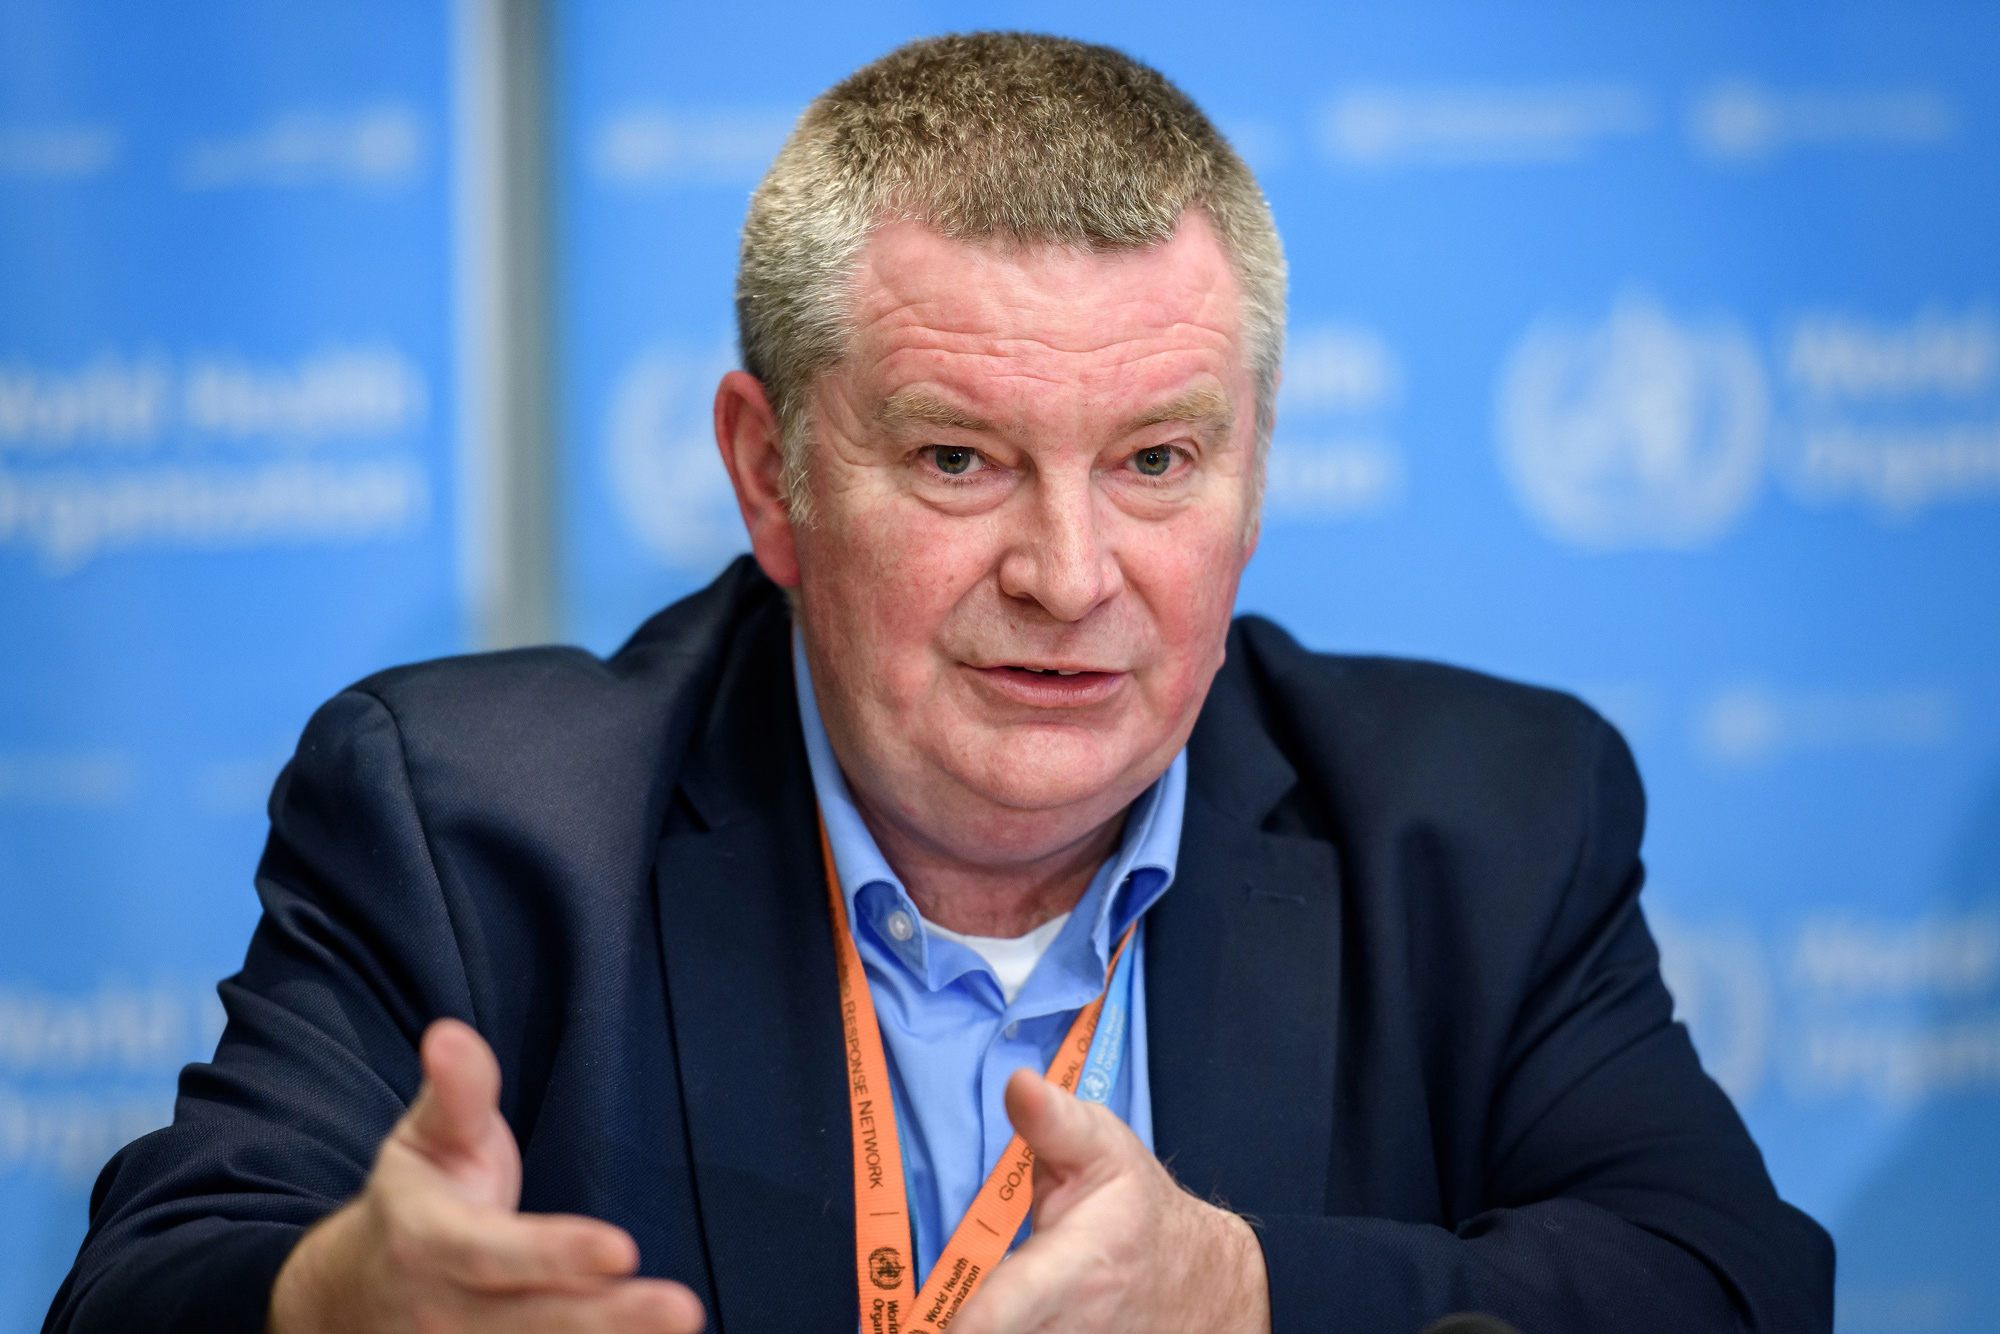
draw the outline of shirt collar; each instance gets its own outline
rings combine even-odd
[[[866,922],[881,945],[934,987],[949,979],[932,979],[927,933],[916,929],[900,942],[884,925],[892,912],[906,912],[913,927],[922,917],[861,818],[834,753],[819,710],[801,635],[795,626],[791,643],[797,701],[814,787],[850,922]],[[1186,794],[1186,754],[1183,748],[1160,777],[1137,798],[1129,810],[1119,849],[1098,871],[1073,914],[1089,921],[1091,943],[1100,960],[1107,963],[1114,941],[1168,890],[1176,873]],[[870,887],[880,887],[864,908],[859,899]]]

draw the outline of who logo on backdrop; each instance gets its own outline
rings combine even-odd
[[[710,570],[748,547],[732,490],[715,443],[712,412],[717,382],[738,363],[727,344],[704,348],[659,344],[643,348],[614,383],[606,417],[603,457],[612,504],[628,536],[650,556],[669,567]]]
[[[1728,534],[1747,513],[1761,489],[1771,398],[1759,354],[1747,332],[1730,320],[1680,321],[1642,291],[1618,296],[1607,317],[1595,324],[1549,317],[1530,326],[1501,368],[1495,425],[1503,470],[1527,514],[1553,538],[1596,550],[1700,548]]]

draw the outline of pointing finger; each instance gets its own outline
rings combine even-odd
[[[678,1283],[661,1280],[639,1280],[623,1283],[605,1299],[606,1312],[603,1324],[593,1327],[614,1334],[697,1334],[706,1327],[705,1312],[701,1302],[690,1289]]]
[[[490,1048],[474,1029],[456,1019],[435,1020],[425,1032],[420,1049],[425,1081],[405,1120],[416,1147],[428,1156],[445,1159],[476,1155],[498,1108],[500,1069]]]
[[[625,1277],[635,1271],[640,1257],[631,1236],[614,1225],[574,1215],[510,1215],[453,1204],[448,1205],[428,1242],[440,1275],[466,1288],[491,1293],[549,1290],[585,1292],[602,1287],[607,1280]]]

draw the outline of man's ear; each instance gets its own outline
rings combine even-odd
[[[780,425],[759,380],[741,370],[726,373],[718,387],[714,408],[715,433],[722,460],[727,470],[759,565],[774,582],[787,589],[799,587],[800,579],[794,531],[783,488],[784,461]]]

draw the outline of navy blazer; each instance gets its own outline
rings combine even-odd
[[[302,1230],[353,1195],[419,1085],[418,1036],[439,1015],[473,1023],[503,1067],[502,1109],[524,1155],[523,1209],[593,1214],[630,1230],[647,1273],[687,1282],[724,1332],[854,1330],[850,1151],[832,944],[814,832],[813,793],[794,702],[786,600],[745,558],[706,590],[660,613],[608,662],[572,648],[498,653],[402,668],[362,681],[317,712],[271,797],[271,836],[256,879],[264,910],[241,972],[220,986],[229,1020],[213,1061],[183,1072],[174,1123],[122,1150],[96,1183],[89,1234],[48,1318],[47,1331],[261,1331],[273,1278]],[[1193,734],[1179,876],[1148,918],[1147,1007],[1157,1152],[1188,1188],[1252,1217],[1265,1250],[1275,1331],[1401,1332],[1461,1308],[1494,1311],[1529,1333],[1830,1329],[1832,1249],[1822,1230],[1777,1198],[1754,1144],[1675,1023],[1638,903],[1643,797],[1628,751],[1614,731],[1572,698],[1429,664],[1308,654],[1269,622],[1241,619]]]

